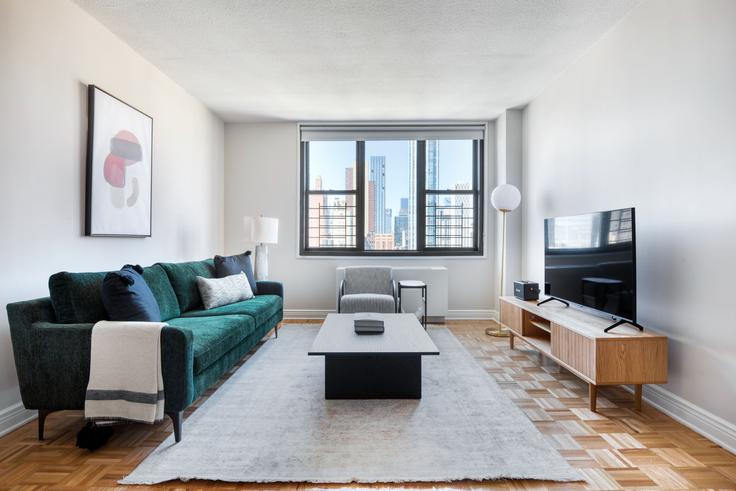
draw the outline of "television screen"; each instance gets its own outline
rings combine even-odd
[[[545,219],[545,280],[549,295],[616,317],[632,321],[636,321],[636,300],[635,235],[635,212],[633,207],[608,211]]]

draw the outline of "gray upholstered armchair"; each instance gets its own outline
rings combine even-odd
[[[392,277],[392,269],[388,267],[346,267],[344,278],[341,283],[338,294],[338,312],[343,313],[369,312],[382,313],[396,313],[398,307],[396,285]]]

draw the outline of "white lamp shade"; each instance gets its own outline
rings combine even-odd
[[[494,208],[500,211],[513,211],[518,207],[521,201],[521,195],[519,190],[514,186],[510,184],[503,184],[496,187],[491,194],[491,203]]]
[[[278,243],[278,225],[279,221],[277,218],[263,217],[244,217],[244,223],[246,239],[252,242],[267,244],[274,244]]]

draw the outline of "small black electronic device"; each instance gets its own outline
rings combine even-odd
[[[384,326],[355,326],[354,329],[355,333],[361,335],[365,335],[384,334]]]
[[[354,330],[356,334],[382,334],[384,331],[384,320],[380,315],[368,313],[359,313],[354,315]]]
[[[530,281],[514,281],[514,297],[524,300],[538,300],[540,291],[538,283]]]

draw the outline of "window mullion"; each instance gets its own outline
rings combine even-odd
[[[481,236],[481,225],[483,218],[483,212],[484,208],[483,204],[484,174],[483,163],[484,159],[483,154],[483,140],[475,140],[473,144],[473,190],[477,193],[474,200],[474,216],[473,231],[474,239],[473,244],[475,250],[482,251],[483,238]]]
[[[417,251],[424,252],[426,248],[426,141],[420,140],[416,142],[416,153],[416,208],[415,212],[416,220],[415,228],[416,232],[416,237]]]
[[[309,146],[309,142],[302,142],[301,160],[300,164],[301,168],[301,218],[300,216],[301,222],[300,247],[301,251],[305,251],[309,246],[309,223],[308,194],[306,191],[309,189],[308,184],[308,166],[305,164],[308,162]]]
[[[362,252],[365,250],[365,238],[364,234],[365,226],[364,219],[365,221],[365,141],[356,141],[356,175],[355,179],[356,185],[356,250]]]

